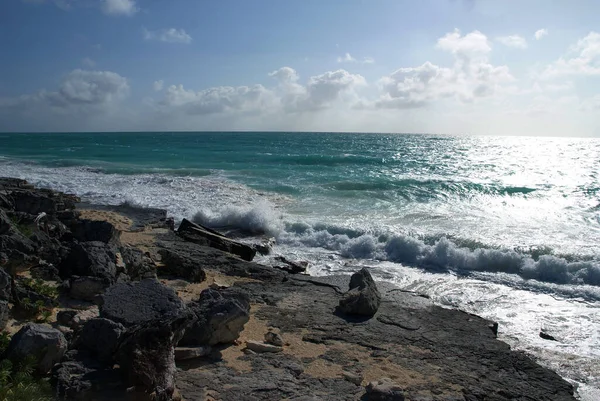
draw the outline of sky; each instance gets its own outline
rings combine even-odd
[[[596,0],[561,1],[535,0],[284,0],[1,0],[0,7],[0,132],[143,131],[218,131],[241,130],[376,132],[500,135],[600,136],[600,3]]]

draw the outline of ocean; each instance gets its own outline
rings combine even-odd
[[[342,133],[178,133],[150,133],[90,133],[0,134],[0,176],[21,177],[36,185],[77,194],[85,201],[102,204],[129,204],[165,208],[177,220],[185,218],[216,228],[231,227],[276,238],[275,253],[310,262],[310,274],[317,275],[351,272],[368,265],[375,277],[430,296],[439,305],[458,308],[499,322],[499,337],[516,349],[526,352],[576,385],[582,400],[600,400],[600,139],[493,137]],[[541,330],[555,337],[557,341],[544,340],[539,335]]]

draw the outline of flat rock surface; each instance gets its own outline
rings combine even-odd
[[[248,400],[269,400],[294,399],[308,395],[325,400],[353,400],[366,399],[365,384],[387,377],[402,386],[406,400],[573,400],[572,387],[555,373],[538,365],[524,354],[511,351],[508,345],[496,339],[487,320],[463,312],[434,306],[428,299],[380,285],[382,304],[373,318],[352,318],[334,313],[343,289],[348,288],[349,276],[322,278],[306,277],[290,278],[282,283],[243,283],[235,285],[248,293],[253,303],[253,315],[240,339],[248,338],[246,331],[276,328],[290,344],[277,354],[243,354],[242,345],[221,348],[207,359],[180,363],[177,377],[179,389],[184,399],[193,400],[227,399]],[[362,378],[361,386],[348,379],[348,374]]]

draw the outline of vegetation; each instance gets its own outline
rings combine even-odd
[[[11,216],[10,218],[13,223],[20,232],[27,237],[31,237],[32,234],[33,236],[34,230],[31,224],[25,224],[21,223],[19,219],[15,216]]]
[[[57,298],[59,294],[58,290],[56,287],[46,284],[43,280],[39,279],[24,278],[21,282],[22,284],[37,293],[53,299]]]
[[[50,385],[46,379],[42,379],[34,377],[35,363],[34,357],[29,357],[17,364],[14,364],[10,361],[6,359],[0,361],[0,401],[50,401],[54,399],[52,395],[52,390]]]

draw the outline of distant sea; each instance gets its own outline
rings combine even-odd
[[[88,133],[0,134],[0,175],[27,179],[34,184],[76,194],[89,202],[105,204],[128,203],[167,209],[176,219],[189,218],[213,227],[235,227],[277,238],[275,252],[310,261],[311,274],[349,273],[368,265],[376,277],[431,296],[436,303],[465,310],[500,322],[499,336],[517,349],[525,350],[577,385],[584,400],[600,400],[600,139],[590,139],[322,133],[157,133]],[[539,338],[540,329],[557,338],[556,342]]]

